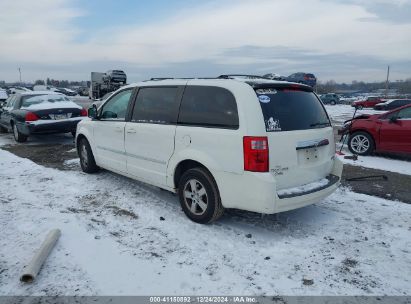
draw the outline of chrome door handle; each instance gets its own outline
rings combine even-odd
[[[115,127],[115,132],[123,132],[123,128],[119,127],[117,127],[116,129]]]
[[[138,132],[134,129],[128,129],[127,132],[129,134],[134,134]]]

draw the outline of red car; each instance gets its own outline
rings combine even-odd
[[[372,108],[376,105],[380,103],[384,102],[384,100],[378,97],[368,97],[364,100],[352,102],[352,106],[359,109],[360,110],[364,108]]]
[[[350,151],[354,154],[363,155],[367,155],[373,152],[384,152],[406,154],[411,154],[411,104],[382,114],[368,115],[362,115],[346,122],[343,129],[338,134],[349,134],[348,146]]]

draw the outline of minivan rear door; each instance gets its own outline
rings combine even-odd
[[[332,170],[335,153],[335,147],[332,126],[324,107],[316,95],[307,86],[289,85],[283,85],[276,87],[270,87],[256,88],[256,92],[263,114],[265,127],[269,145],[269,165],[270,171],[276,178],[278,190],[299,186],[320,180],[328,176]]]

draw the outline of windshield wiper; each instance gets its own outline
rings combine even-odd
[[[316,127],[325,126],[329,126],[331,125],[330,122],[320,122],[311,124],[310,123],[310,127]]]

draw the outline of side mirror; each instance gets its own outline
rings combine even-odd
[[[98,118],[98,114],[97,107],[94,103],[88,110],[88,117],[93,118],[91,119],[96,119]]]
[[[399,119],[395,116],[394,116],[390,118],[389,121],[391,123],[396,123],[398,120]]]

